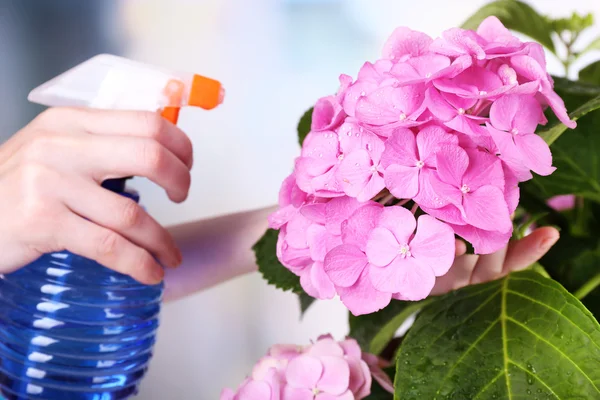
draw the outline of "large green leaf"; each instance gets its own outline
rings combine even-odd
[[[581,81],[588,82],[593,84],[600,85],[600,61],[596,61],[582,69],[579,73],[579,78]]]
[[[350,336],[357,340],[363,350],[377,355],[381,353],[392,339],[399,328],[410,316],[425,306],[426,301],[418,302],[408,302],[393,300],[388,306],[378,312],[359,316],[355,316],[349,314]]]
[[[313,108],[311,108],[305,112],[301,118],[298,124],[297,128],[299,144],[302,146],[304,140],[310,131],[311,129]]]
[[[541,137],[550,145],[552,145],[568,128],[562,123],[557,123],[550,127],[542,130],[538,132]],[[596,110],[600,108],[600,96],[597,96],[582,105],[571,113],[568,115],[571,119],[576,121],[587,114]]]
[[[292,291],[298,293],[303,293],[299,278],[279,262],[276,253],[276,249],[278,237],[278,230],[268,229],[261,239],[253,246],[259,271],[267,282],[276,287],[286,291]]]
[[[600,325],[578,300],[556,282],[531,271],[514,273],[500,280],[480,285],[470,286],[444,296],[423,310],[404,340],[398,354],[395,384],[395,398],[403,400],[466,399],[474,400],[489,399],[600,399]]]
[[[523,2],[515,0],[498,0],[485,5],[469,18],[462,26],[465,29],[477,29],[478,25],[486,18],[490,16],[496,16],[507,28],[521,33],[528,36],[536,41],[540,43],[553,52],[555,52],[555,47],[551,35],[552,29],[549,22],[529,5]]]

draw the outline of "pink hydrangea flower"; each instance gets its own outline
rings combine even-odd
[[[279,229],[298,213],[300,208],[308,200],[308,195],[299,188],[296,182],[296,178],[294,173],[293,173],[283,181],[279,194],[279,209],[274,213],[269,216],[269,227],[275,229]]]
[[[437,173],[432,180],[432,185],[436,193],[440,196],[442,203],[451,204],[460,211],[464,223],[480,229],[504,232],[510,231],[512,227],[508,206],[504,197],[505,181],[501,162],[498,158],[488,153],[474,149],[463,149],[457,146],[446,145],[436,153]]]
[[[254,368],[251,374],[236,391],[224,389],[219,400],[362,400],[370,394],[373,376],[386,389],[393,392],[390,379],[380,370],[375,356],[362,352],[354,338],[337,342],[329,335],[322,335],[314,344],[307,346],[281,345],[274,346],[268,353]],[[281,352],[282,347],[285,351]]]
[[[333,131],[340,125],[346,116],[340,103],[337,96],[330,96],[319,99],[315,104],[312,116],[311,127],[311,131],[315,132],[324,131]]]
[[[360,70],[356,81],[350,85],[344,94],[343,102],[342,102],[345,113],[350,116],[354,117],[357,102],[362,98],[370,94],[379,88],[379,86],[384,80],[389,79],[388,73],[392,66],[392,62],[385,60],[379,60],[373,64],[366,62]]]
[[[425,54],[430,51],[430,46],[433,41],[433,39],[424,33],[412,30],[406,27],[397,27],[383,46],[383,58],[400,62],[412,57],[417,57]]]
[[[474,113],[473,110],[478,103],[478,100],[474,98],[464,98],[451,93],[440,93],[436,88],[429,88],[426,93],[426,104],[429,111],[449,128],[468,135],[478,136],[487,134],[480,124],[485,122],[487,118]]]
[[[370,234],[366,247],[366,255],[371,266],[369,270],[369,278],[376,289],[383,292],[397,293],[403,300],[419,300],[428,296],[434,285],[436,276],[442,276],[448,271],[454,259],[455,249],[454,233],[449,226],[427,215],[420,216],[417,222],[410,211],[401,207],[388,207],[382,212],[376,227]]]
[[[440,127],[435,125],[422,128],[416,136],[410,129],[397,129],[385,144],[385,150],[382,156],[382,164],[385,169],[385,185],[394,196],[399,199],[413,199],[418,203],[427,206],[435,207],[435,193],[431,186],[431,178],[436,166],[435,155],[438,148],[444,144],[458,144],[458,137],[447,132]]]
[[[336,173],[341,157],[339,142],[337,133],[332,131],[310,132],[304,142],[301,155],[296,161],[295,172],[298,186],[305,192],[323,197],[335,197],[343,194],[339,183],[336,178]]]
[[[540,175],[550,175],[555,169],[552,165],[552,156],[549,148],[542,138],[534,133],[539,123],[542,119],[543,112],[541,107],[534,97],[525,95],[508,95],[499,99],[492,104],[490,112],[490,123],[488,127],[490,134],[498,148],[501,159],[509,165],[517,174],[521,181],[531,178],[530,169]]]

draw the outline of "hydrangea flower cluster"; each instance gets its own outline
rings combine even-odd
[[[382,58],[373,63],[365,63],[354,80],[345,74],[340,77],[341,86],[337,94],[318,100],[313,110],[311,131],[306,138],[293,172],[283,183],[279,198],[280,209],[270,217],[270,228],[279,229],[278,256],[283,265],[299,276],[304,290],[313,297],[325,299],[338,295],[354,315],[369,313],[385,307],[392,299],[419,300],[431,293],[436,278],[445,274],[454,262],[455,234],[470,242],[478,254],[492,253],[506,245],[512,234],[511,216],[519,202],[519,183],[532,178],[532,173],[549,176],[554,170],[550,148],[535,132],[538,125],[547,123],[543,110],[549,106],[564,124],[573,129],[576,123],[569,119],[563,102],[553,89],[553,81],[547,72],[543,48],[538,43],[522,42],[508,31],[496,17],[489,17],[474,31],[453,28],[435,39],[407,28],[397,28],[385,44]]]
[[[362,352],[357,342],[351,338],[337,343],[330,335],[323,335],[313,344],[305,347],[294,345],[275,345],[268,352],[254,367],[252,373],[235,392],[230,389],[224,389],[219,400],[361,400],[371,393],[372,378],[376,379],[383,388],[393,393],[393,388],[390,379],[380,368],[380,361],[376,356]]]

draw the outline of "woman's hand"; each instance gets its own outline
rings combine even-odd
[[[141,282],[151,284],[161,282],[164,273],[156,258],[165,266],[174,267],[181,263],[181,255],[170,233],[153,219],[134,201],[104,189],[99,185],[106,179],[133,176],[146,177],[164,188],[172,201],[181,202],[187,197],[190,184],[190,171],[192,164],[192,143],[181,130],[155,113],[128,111],[110,111],[58,108],[47,110],[0,147],[0,273],[8,273],[34,260],[44,253],[65,250],[93,259],[114,270],[130,275]]]
[[[502,277],[514,271],[525,269],[543,257],[559,238],[559,233],[555,228],[543,227],[537,229],[529,235],[519,240],[510,242],[508,246],[495,253],[482,256],[466,254],[466,247],[463,242],[457,241],[457,256],[453,265],[447,274],[438,278],[431,295],[440,295],[465,286],[494,280]]]

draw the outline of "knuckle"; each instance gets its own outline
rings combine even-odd
[[[143,216],[143,211],[139,205],[133,200],[125,199],[122,206],[121,215],[120,221],[123,228],[132,228],[136,226],[141,223]]]
[[[142,146],[141,153],[141,160],[143,164],[147,169],[151,171],[155,171],[159,170],[163,166],[165,159],[165,152],[162,146],[156,142],[152,141],[145,141]]]
[[[165,120],[158,113],[152,112],[141,112],[141,117],[144,122],[144,130],[148,137],[156,139],[160,136],[164,129]]]
[[[119,242],[119,236],[115,233],[111,231],[107,231],[101,235],[96,245],[96,255],[101,259],[115,254],[118,248]]]
[[[54,180],[55,172],[42,165],[34,163],[28,163],[21,166],[19,172],[18,179],[20,186],[20,208],[23,215],[25,225],[29,225],[29,223],[36,225],[47,219],[52,217],[49,207],[50,199],[45,195],[47,185],[51,185]]]

